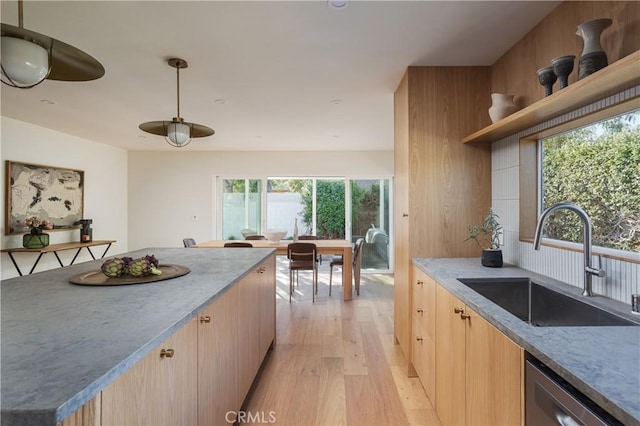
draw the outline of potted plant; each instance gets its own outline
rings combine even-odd
[[[502,228],[498,221],[499,218],[490,207],[489,213],[484,219],[483,223],[479,225],[473,226],[468,225],[467,228],[470,236],[464,241],[474,240],[482,250],[481,262],[483,266],[492,267],[502,267],[503,261],[502,252],[500,248],[499,238]]]

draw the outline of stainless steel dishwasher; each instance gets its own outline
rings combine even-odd
[[[526,389],[525,424],[529,426],[558,425],[563,426],[622,425],[622,424],[560,377],[537,359],[526,360],[525,377]]]

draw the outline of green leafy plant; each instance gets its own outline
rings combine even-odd
[[[474,240],[483,250],[500,249],[499,236],[503,228],[498,221],[499,217],[490,207],[489,213],[484,219],[482,224],[474,226],[468,225],[467,228],[470,236],[463,241]]]

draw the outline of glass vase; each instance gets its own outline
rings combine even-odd
[[[30,249],[38,249],[46,247],[49,245],[49,234],[43,233],[41,228],[33,228],[30,233],[23,235],[23,247]]]

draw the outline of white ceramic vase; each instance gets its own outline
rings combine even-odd
[[[601,33],[612,24],[612,20],[608,18],[603,18],[586,22],[577,26],[576,34],[582,38],[584,43],[583,50],[579,62],[579,66],[578,79],[583,78],[607,66],[609,62],[601,44]]]
[[[493,124],[511,114],[517,110],[517,107],[514,102],[514,95],[503,94],[497,93],[492,93],[491,96],[492,101],[492,105],[488,111]]]

